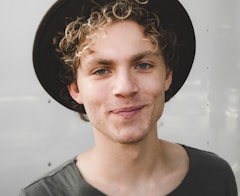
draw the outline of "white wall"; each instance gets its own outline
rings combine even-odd
[[[9,0],[1,2],[0,11],[0,61],[0,183],[0,195],[9,196],[17,195],[20,188],[31,181],[64,161],[73,157],[91,147],[94,143],[92,136],[90,125],[80,121],[76,114],[62,107],[49,97],[41,87],[34,74],[31,58],[32,43],[36,29],[44,13],[55,0]],[[238,186],[240,186],[240,100],[240,53],[240,0],[182,0],[194,23],[197,39],[197,52],[195,62],[188,81],[178,95],[167,104],[165,113],[159,123],[159,137],[173,141],[216,152],[230,163],[237,177]]]

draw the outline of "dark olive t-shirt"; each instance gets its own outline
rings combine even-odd
[[[217,155],[210,152],[204,151],[197,149],[185,146],[183,146],[186,150],[188,154],[190,162],[189,165],[189,170],[186,176],[180,185],[174,190],[167,196],[237,196],[237,188],[235,178],[233,173],[228,163]],[[72,159],[54,170],[38,180],[32,183],[22,190],[19,196],[103,196],[105,195],[85,181],[83,177],[79,171],[76,165],[76,160]]]

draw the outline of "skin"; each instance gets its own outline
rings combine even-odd
[[[98,39],[91,48],[91,53],[86,56],[81,57],[80,64],[77,73],[77,81],[73,83],[69,86],[69,91],[72,97],[80,104],[84,104],[87,114],[92,125],[96,144],[94,148],[87,152],[78,156],[77,161],[77,165],[83,176],[90,184],[108,195],[165,195],[173,190],[179,185],[186,175],[188,168],[188,157],[184,149],[179,145],[157,139],[157,123],[163,112],[165,91],[168,90],[172,80],[172,72],[166,68],[161,52],[148,40],[144,36],[142,27],[133,21],[122,21],[111,25],[106,30],[106,36],[101,36]],[[101,35],[102,32],[95,32]]]

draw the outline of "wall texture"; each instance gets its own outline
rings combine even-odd
[[[89,124],[80,121],[77,115],[59,105],[46,94],[35,77],[31,59],[32,45],[35,32],[42,17],[54,0],[43,0],[39,1],[27,0],[11,0],[1,2],[0,11],[1,30],[0,35],[0,55],[1,59],[0,70],[0,156],[1,163],[0,172],[0,195],[9,196],[17,195],[20,188],[64,161],[73,157],[94,145],[91,129]],[[189,0],[181,0],[191,16],[196,31],[197,43],[197,50],[195,62],[189,78],[185,85],[177,95],[166,105],[165,113],[159,122],[159,137],[180,143],[215,152],[224,158],[231,164],[237,179],[238,186],[240,186],[240,75],[240,0],[203,0],[199,1]]]

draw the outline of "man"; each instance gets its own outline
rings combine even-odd
[[[101,0],[97,1],[83,0],[63,0],[56,2],[46,15],[41,23],[35,39],[33,56],[36,73],[41,83],[48,93],[63,105],[79,113],[82,119],[89,120],[92,125],[95,139],[95,146],[90,150],[69,161],[23,189],[20,195],[52,196],[66,195],[70,196],[85,195],[117,195],[186,196],[190,195],[199,196],[237,196],[237,191],[235,179],[230,167],[223,159],[212,153],[158,139],[157,132],[157,122],[163,113],[164,105],[181,87],[186,79],[191,68],[195,52],[195,39],[192,24],[185,10],[177,0]]]

